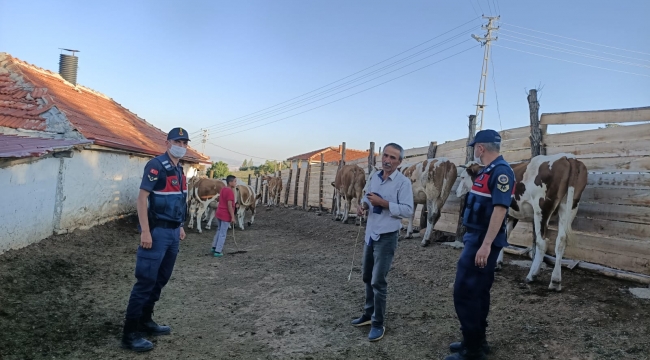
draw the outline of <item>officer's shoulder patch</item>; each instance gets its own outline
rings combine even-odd
[[[505,192],[509,190],[510,188],[509,184],[505,183],[507,184],[498,184],[497,187],[501,192]]]
[[[149,180],[153,182],[154,181],[158,180],[158,177],[154,176],[148,174],[148,176],[147,174]]]
[[[506,174],[502,174],[498,176],[497,181],[501,184],[508,184],[509,182],[508,176]]]

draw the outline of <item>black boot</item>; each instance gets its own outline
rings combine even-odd
[[[453,354],[446,357],[445,360],[487,360],[486,355],[482,352],[480,348],[471,349],[464,347],[458,352]]]
[[[450,344],[449,348],[452,353],[460,352],[464,347],[464,343],[462,342],[455,342]],[[485,338],[483,341],[481,345],[481,350],[482,350],[484,354],[488,355],[490,352],[490,348]]]
[[[127,349],[132,350],[137,352],[141,352],[148,351],[153,349],[153,344],[147,340],[143,338],[141,334],[137,330],[138,325],[138,321],[134,319],[126,319],[125,321],[122,340],[121,341],[121,347]]]
[[[169,326],[161,326],[154,322],[152,318],[153,312],[153,307],[144,307],[142,313],[139,323],[139,330],[155,336],[160,335],[166,335],[170,334],[171,330]]]

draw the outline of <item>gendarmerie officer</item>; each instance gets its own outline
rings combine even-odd
[[[507,245],[506,221],[515,179],[513,170],[500,154],[501,137],[495,130],[482,130],[477,133],[474,140],[469,146],[473,146],[475,161],[484,166],[478,174],[468,195],[463,215],[463,223],[467,230],[463,238],[464,248],[457,265],[457,270],[454,288],[454,304],[461,326],[463,341],[451,344],[450,349],[453,353],[444,360],[467,360],[484,359],[489,350],[486,338],[487,319],[490,305],[490,292],[494,279],[495,266],[500,250]]]
[[[142,332],[152,335],[167,335],[172,330],[167,326],[161,326],[152,320],[153,308],[161,293],[162,288],[166,285],[171,276],[179,249],[179,241],[185,238],[183,223],[185,218],[187,190],[186,179],[179,161],[185,154],[189,139],[186,130],[182,128],[174,128],[168,134],[166,144],[167,151],[146,163],[137,201],[137,210],[141,235],[141,243],[137,250],[135,276],[137,280],[132,290],[126,312],[122,343],[122,347],[136,351],[147,351],[153,349],[153,344],[142,337]]]

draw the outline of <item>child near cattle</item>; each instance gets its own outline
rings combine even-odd
[[[220,191],[218,207],[215,216],[218,221],[218,228],[213,240],[212,247],[213,257],[219,257],[223,256],[222,251],[230,223],[235,224],[235,218],[234,214],[235,206],[235,199],[234,190],[237,184],[237,180],[235,176],[229,175],[226,179],[227,186]]]

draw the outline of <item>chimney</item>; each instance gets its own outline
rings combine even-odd
[[[72,52],[72,55],[60,54],[59,73],[62,78],[76,86],[77,78],[78,58],[74,54],[75,52],[79,52],[79,50],[75,50],[67,49],[60,48],[60,49]]]

